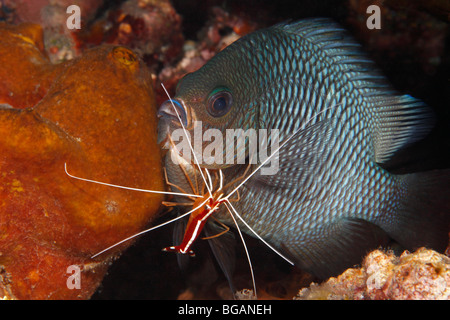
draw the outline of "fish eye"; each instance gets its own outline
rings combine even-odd
[[[232,104],[232,96],[229,91],[222,89],[213,91],[207,103],[207,110],[210,115],[214,117],[219,117],[223,116],[229,112],[231,108]]]

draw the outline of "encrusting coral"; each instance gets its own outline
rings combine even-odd
[[[372,251],[365,259],[361,268],[350,268],[336,278],[331,278],[320,285],[314,284],[307,288],[301,290],[295,299],[306,300],[338,300],[342,299],[355,300],[450,300],[450,258],[433,250],[421,248],[413,253],[405,252],[398,257],[391,253],[378,250]]]
[[[42,29],[37,25],[30,24],[15,26],[0,24],[0,142],[0,297],[23,299],[85,299],[91,296],[103,278],[109,263],[128,243],[94,259],[89,257],[116,242],[139,231],[159,214],[162,196],[123,190],[72,179],[65,172],[65,162],[71,174],[111,183],[155,190],[164,190],[160,152],[156,140],[156,110],[150,76],[146,67],[131,50],[120,46],[104,45],[85,51],[82,57],[56,65],[51,64],[43,52]],[[71,272],[70,266],[80,267],[80,289],[69,286]]]

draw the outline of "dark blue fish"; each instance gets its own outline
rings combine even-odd
[[[280,129],[280,143],[288,141],[278,153],[279,169],[275,175],[254,174],[240,189],[240,200],[233,204],[245,221],[264,239],[292,259],[299,267],[320,277],[334,275],[361,261],[361,257],[370,250],[393,239],[409,250],[424,246],[443,251],[448,243],[450,204],[450,171],[438,171],[400,175],[393,174],[380,167],[398,150],[424,137],[433,126],[433,115],[423,102],[408,95],[402,95],[395,91],[367,57],[361,53],[360,48],[339,25],[327,19],[308,19],[296,23],[282,24],[247,35],[223,50],[199,70],[184,77],[179,84],[174,101],[183,122],[193,137],[193,122],[201,120],[204,132],[210,128],[218,129],[225,134],[226,129]],[[160,108],[160,140],[181,126],[169,102]],[[247,168],[246,164],[213,164],[203,166],[214,169],[223,169],[227,182],[240,177]],[[178,167],[168,162],[169,177],[186,190],[192,191]],[[224,207],[213,216],[229,225],[234,224]],[[218,158],[225,156],[225,143],[222,150],[214,155]],[[249,153],[239,145],[236,153],[245,152],[248,160]],[[242,229],[252,235],[245,226],[241,225]],[[237,183],[225,190],[230,191]],[[255,171],[256,163],[250,168]]]

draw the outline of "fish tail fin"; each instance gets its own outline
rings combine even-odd
[[[414,250],[422,246],[434,249],[441,252],[445,250],[449,243],[450,221],[450,170],[436,170],[434,171],[415,173],[397,176],[399,181],[397,192],[397,197],[399,200],[396,204],[396,214],[393,223],[386,215],[384,223],[390,227],[382,227],[393,239],[409,250]]]

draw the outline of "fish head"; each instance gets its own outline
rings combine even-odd
[[[185,128],[189,135],[193,147],[197,146],[194,151],[201,153],[198,157],[205,161],[199,161],[201,166],[212,169],[225,168],[231,166],[226,157],[227,145],[229,149],[228,152],[236,158],[239,152],[249,152],[239,145],[239,135],[249,129],[257,129],[258,119],[258,108],[255,102],[256,92],[252,82],[251,68],[246,64],[241,55],[236,52],[231,45],[219,53],[200,69],[183,77],[178,84],[174,98],[163,103],[160,108],[158,114],[160,119],[159,126],[159,142],[166,141],[174,137],[175,130]],[[226,139],[227,130],[233,130],[236,146]],[[204,150],[208,147],[214,151],[205,154]],[[162,147],[169,148],[167,141]]]

